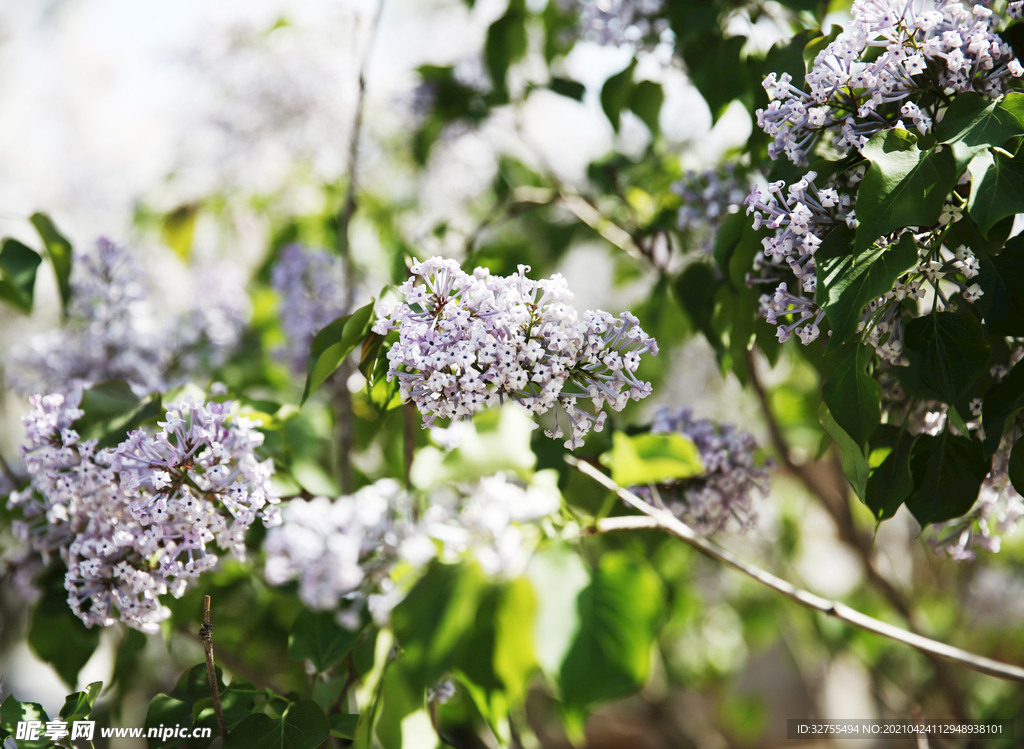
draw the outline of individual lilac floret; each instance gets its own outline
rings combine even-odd
[[[206,547],[210,542],[240,557],[244,554],[244,532],[258,514],[268,526],[280,521],[269,482],[271,462],[258,463],[252,450],[263,440],[243,418],[225,424],[228,404],[197,405],[188,401],[170,409],[163,431],[152,437],[138,430],[116,449],[97,449],[96,440],[81,442],[71,425],[82,415],[75,397],[53,394],[30,398],[34,410],[24,418],[27,439],[21,451],[33,483],[26,491],[11,493],[10,507],[21,510],[22,519],[14,522],[15,535],[30,548],[13,563],[23,583],[57,557],[67,566],[65,582],[70,608],[88,625],[108,626],[115,621],[115,610],[127,625],[153,634],[170,612],[158,599],[166,593],[182,596],[190,582],[218,560]]]
[[[365,599],[376,620],[383,623],[404,594],[390,578],[392,568],[399,560],[418,570],[437,556],[449,562],[470,553],[490,575],[521,569],[529,552],[527,524],[555,513],[561,505],[557,492],[533,486],[522,487],[499,473],[469,485],[443,485],[421,499],[407,493],[392,479],[383,479],[350,495],[331,500],[321,496],[308,501],[294,499],[283,508],[283,524],[269,531],[263,545],[266,561],[265,572],[268,582],[275,585],[298,579],[300,598],[313,609],[335,609],[345,600]]]
[[[381,333],[397,328],[401,338],[390,350],[388,379],[398,377],[402,402],[414,401],[429,427],[438,418],[466,419],[481,409],[512,399],[538,415],[558,406],[565,415],[564,431],[556,410],[555,427],[546,434],[556,438],[569,435],[566,446],[575,449],[592,427],[599,431],[605,422],[604,404],[621,411],[630,399],[638,400],[651,394],[650,384],[635,377],[643,353],[658,354],[657,343],[640,328],[638,318],[627,312],[616,318],[604,311],[577,312],[569,303],[573,296],[561,274],[537,282],[526,277],[528,266],[519,265],[519,273],[508,277],[493,277],[486,268],[478,268],[470,276],[455,261],[434,258],[412,266],[413,276],[398,289],[405,299],[393,309],[381,307],[374,330]],[[580,398],[590,400],[594,414],[577,406]]]
[[[345,306],[345,287],[342,267],[337,256],[322,250],[311,249],[297,244],[292,244],[283,248],[272,270],[272,284],[281,296],[280,317],[286,340],[279,353],[295,372],[305,372],[313,338],[320,330],[342,314]]]
[[[933,6],[912,0],[856,0],[852,6],[853,25],[818,54],[805,78],[805,91],[795,87],[789,74],[771,74],[763,81],[770,98],[769,108],[756,111],[758,125],[775,140],[768,148],[773,160],[783,153],[795,164],[804,165],[823,133],[828,133],[828,144],[842,155],[862,147],[871,135],[904,120],[923,134],[929,133],[952,95],[972,90],[994,98],[1005,92],[1009,77],[1020,77],[1024,70],[995,30],[999,18],[983,5],[937,0]]]
[[[700,172],[688,171],[679,182],[673,185],[672,190],[681,197],[682,201],[678,216],[677,226],[685,232],[690,232],[706,252],[712,252],[718,229],[727,216],[738,211],[750,190],[749,180],[735,176],[735,166],[729,164],[723,168]]]
[[[743,532],[754,526],[757,519],[751,496],[754,489],[766,497],[769,491],[771,460],[759,467],[754,456],[758,446],[753,436],[727,424],[717,424],[707,419],[695,419],[690,409],[675,411],[660,408],[651,427],[652,433],[678,432],[692,440],[699,450],[705,473],[697,477],[659,485],[657,497],[676,515],[702,536],[721,531],[732,526]],[[648,499],[654,498],[649,490],[640,489]]]

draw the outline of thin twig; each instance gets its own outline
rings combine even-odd
[[[223,744],[227,742],[227,730],[218,688],[214,661],[212,627],[210,616],[211,597],[207,594],[204,598],[204,622],[200,631],[200,638],[203,642],[205,651],[208,676],[214,708]]]
[[[646,517],[631,516],[607,518],[598,522],[596,530],[600,532],[635,529],[659,529],[667,531],[711,558],[742,573],[790,599],[802,605],[860,628],[910,646],[922,652],[947,658],[976,671],[1008,680],[1024,683],[1024,668],[1005,664],[916,634],[865,615],[839,602],[831,601],[796,587],[768,572],[745,562],[726,550],[699,536],[669,512],[653,507],[631,492],[619,486],[609,478],[591,466],[570,456],[565,456],[567,462],[609,490],[615,492],[623,501],[643,513]]]
[[[870,585],[877,591],[898,611],[914,634],[924,636],[909,601],[878,569],[872,557],[873,542],[870,536],[858,530],[851,511],[849,492],[841,493],[827,486],[805,466],[796,464],[791,458],[789,445],[772,410],[767,392],[759,376],[753,351],[747,351],[747,363],[751,384],[758,398],[761,410],[767,424],[770,438],[786,470],[798,479],[812,495],[817,497],[832,518],[843,541],[856,552],[862,562]],[[962,692],[944,660],[926,653],[935,670],[937,679],[948,700],[951,710],[957,720],[965,720],[969,717]],[[837,474],[842,475],[841,467],[835,463]],[[844,478],[839,485],[847,485]]]

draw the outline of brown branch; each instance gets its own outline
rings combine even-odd
[[[210,616],[211,597],[207,594],[204,598],[204,621],[199,635],[204,645],[209,682],[214,708],[223,745],[227,740],[227,730],[217,683],[213,651],[212,626]]]
[[[940,656],[977,671],[1011,681],[1024,683],[1024,668],[1002,663],[931,639],[870,617],[839,602],[829,600],[799,588],[756,566],[746,563],[730,552],[703,538],[669,512],[652,506],[631,492],[619,486],[609,478],[588,464],[566,455],[565,460],[586,475],[617,495],[626,503],[643,513],[646,517],[631,516],[607,518],[596,523],[596,532],[637,529],[658,529],[667,531],[707,556],[739,572],[802,605],[860,628],[910,646],[927,655]]]
[[[772,410],[767,391],[759,378],[754,351],[748,350],[747,360],[750,382],[757,396],[762,413],[766,421],[771,441],[786,471],[797,478],[811,494],[819,500],[832,518],[841,538],[860,558],[870,585],[903,617],[912,633],[923,636],[912,607],[902,592],[880,573],[872,557],[873,539],[857,528],[850,507],[849,493],[824,484],[818,475],[792,460],[789,445]],[[961,689],[944,661],[925,652],[934,667],[937,679],[947,697],[951,711],[957,720],[967,720],[969,716]],[[835,461],[832,468],[841,476],[841,467]],[[838,485],[847,487],[845,478],[841,478]]]

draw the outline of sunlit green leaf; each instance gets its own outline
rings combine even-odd
[[[611,468],[613,481],[623,486],[654,484],[677,479],[690,478],[702,474],[704,469],[699,450],[690,439],[678,433],[629,435],[616,431],[613,435],[613,447],[610,453],[603,454],[600,461]]]
[[[368,335],[374,319],[374,302],[371,302],[349,315],[338,318],[323,328],[314,338],[307,364],[307,377],[301,401],[303,405],[309,397],[345,360]]]
[[[49,216],[43,213],[35,213],[29,218],[44,243],[47,255],[54,269],[57,279],[63,307],[66,314],[71,294],[70,281],[73,257],[72,247],[69,241],[60,233]]]

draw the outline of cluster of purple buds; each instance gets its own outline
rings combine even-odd
[[[667,19],[657,17],[664,5],[663,0],[568,0],[565,5],[578,12],[578,33],[581,38],[605,46],[618,46],[629,45],[640,47],[654,34],[659,38],[670,32]]]
[[[276,495],[269,482],[273,463],[258,460],[254,452],[263,438],[244,417],[229,418],[230,403],[197,404],[189,399],[170,408],[158,434],[135,431],[115,449],[97,449],[96,440],[82,442],[71,425],[82,415],[74,395],[32,396],[33,411],[24,418],[27,440],[21,451],[33,483],[26,491],[12,493],[8,504],[21,509],[23,520],[14,522],[15,534],[30,547],[15,564],[40,569],[56,556],[68,567],[65,582],[70,608],[88,625],[112,625],[116,609],[124,624],[153,634],[170,612],[158,599],[166,593],[181,596],[191,581],[218,562],[212,546],[244,558],[244,533],[257,516],[269,527],[280,522]]]
[[[340,258],[324,250],[315,250],[295,243],[283,248],[271,274],[272,284],[281,297],[279,315],[286,341],[278,353],[297,372],[304,372],[313,339],[319,331],[343,313],[346,293],[343,273]]]
[[[755,490],[765,497],[769,493],[771,458],[759,467],[755,454],[758,447],[755,437],[728,424],[718,424],[708,419],[695,419],[690,409],[675,411],[660,408],[651,427],[652,433],[679,433],[693,441],[699,451],[705,470],[703,475],[656,486],[656,493],[641,487],[637,491],[650,501],[663,504],[699,534],[706,535],[733,527],[742,533],[752,527],[757,519],[751,495]]]
[[[682,231],[692,233],[706,253],[712,251],[718,229],[727,216],[738,211],[750,189],[749,180],[735,176],[735,167],[731,164],[722,168],[699,172],[689,171],[672,188],[673,192],[679,195],[682,201],[678,216],[678,226]]]
[[[765,227],[776,230],[775,235],[763,240],[764,258],[755,257],[754,272],[762,274],[758,278],[748,277],[748,283],[776,284],[775,294],[762,294],[761,310],[769,322],[780,326],[777,334],[780,341],[787,341],[796,331],[805,345],[816,339],[820,332],[818,327],[825,313],[812,301],[817,283],[815,253],[825,238],[839,222],[855,227],[856,221],[850,196],[833,186],[819,188],[813,183],[818,174],[812,171],[784,190],[784,181],[771,182],[766,193],[756,186],[746,199],[747,215],[754,214],[754,229]],[[781,326],[778,317],[796,315],[796,320]],[[788,279],[796,280],[791,292]]]
[[[1005,92],[1008,76],[1019,78],[1024,74],[1024,68],[1012,55],[1011,49],[994,30],[999,19],[981,3],[966,6],[950,0],[937,0],[932,7],[921,8],[917,0],[856,0],[852,7],[853,25],[818,54],[805,78],[805,91],[795,87],[789,74],[770,74],[764,82],[771,104],[756,113],[758,126],[775,139],[768,149],[773,160],[783,153],[794,163],[803,166],[823,134],[829,134],[829,146],[843,155],[864,145],[873,134],[906,119],[923,134],[928,133],[949,96],[972,90],[994,98]],[[1011,6],[1009,15],[1016,18],[1021,11]]]
[[[616,318],[604,311],[587,311],[581,316],[568,302],[573,298],[561,274],[537,282],[526,277],[528,266],[519,265],[519,273],[508,277],[492,276],[486,268],[478,268],[470,276],[454,261],[436,257],[411,267],[413,276],[399,288],[404,300],[393,308],[382,304],[373,330],[381,334],[397,328],[400,340],[389,350],[389,379],[397,377],[403,402],[414,401],[429,427],[438,418],[464,419],[509,397],[537,415],[559,406],[564,415],[564,427],[556,409],[555,427],[546,434],[557,439],[568,434],[567,448],[577,448],[591,428],[602,429],[605,419],[604,404],[621,411],[630,399],[638,400],[650,394],[651,386],[635,376],[643,353],[658,354],[657,343],[640,328],[638,319],[627,311]],[[593,414],[577,406],[579,398],[591,401]]]
[[[404,594],[390,577],[395,563],[403,562],[418,570],[436,557],[449,561],[470,553],[488,574],[500,574],[523,567],[531,549],[529,524],[555,513],[561,504],[557,492],[535,486],[522,486],[499,473],[468,485],[441,485],[420,499],[402,490],[396,481],[385,478],[350,495],[331,500],[321,496],[308,501],[294,499],[283,508],[283,524],[269,531],[262,547],[266,556],[265,575],[273,586],[297,579],[301,599],[313,609],[336,609],[346,600],[365,599],[376,620],[383,622]]]

